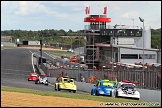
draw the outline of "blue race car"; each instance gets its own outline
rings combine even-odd
[[[111,96],[112,97],[114,90],[115,89],[114,86],[115,83],[112,81],[112,82],[108,80],[100,80],[95,86],[94,84],[95,87],[91,89],[91,95],[96,95],[97,96],[102,95]]]

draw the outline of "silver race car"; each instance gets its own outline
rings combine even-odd
[[[48,81],[46,75],[45,74],[41,74],[41,76],[40,74],[35,82],[35,84],[43,84],[48,85]]]
[[[131,98],[139,100],[140,99],[140,95],[139,91],[136,90],[136,85],[134,83],[124,82],[119,82],[116,87],[114,93],[115,97],[120,97]]]

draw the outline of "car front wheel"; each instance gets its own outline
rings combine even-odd
[[[54,88],[55,90],[56,91],[57,91],[56,87],[56,83]]]
[[[94,95],[99,96],[98,91],[96,89],[96,94]]]
[[[91,93],[91,95],[95,96],[95,94],[92,90]]]
[[[118,92],[116,90],[115,97],[118,97]]]
[[[60,91],[61,90],[59,84],[58,87],[58,91]]]
[[[38,80],[37,81],[36,79],[35,84],[38,84]]]
[[[135,100],[139,100],[139,98],[135,98]]]
[[[48,81],[46,81],[45,84],[46,85],[48,86]]]
[[[110,95],[112,98],[112,91],[110,91]]]

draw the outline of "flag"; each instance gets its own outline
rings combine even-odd
[[[102,14],[107,14],[107,7],[104,7],[104,13]]]
[[[86,7],[85,13],[88,14],[90,14],[90,7]]]

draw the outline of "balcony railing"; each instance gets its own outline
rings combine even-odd
[[[113,29],[115,28],[111,25],[85,25],[84,28],[84,30],[94,30],[107,29]],[[124,25],[123,27],[123,25],[119,26],[121,25],[118,26],[114,29],[140,29],[140,27],[138,26],[128,26]]]

